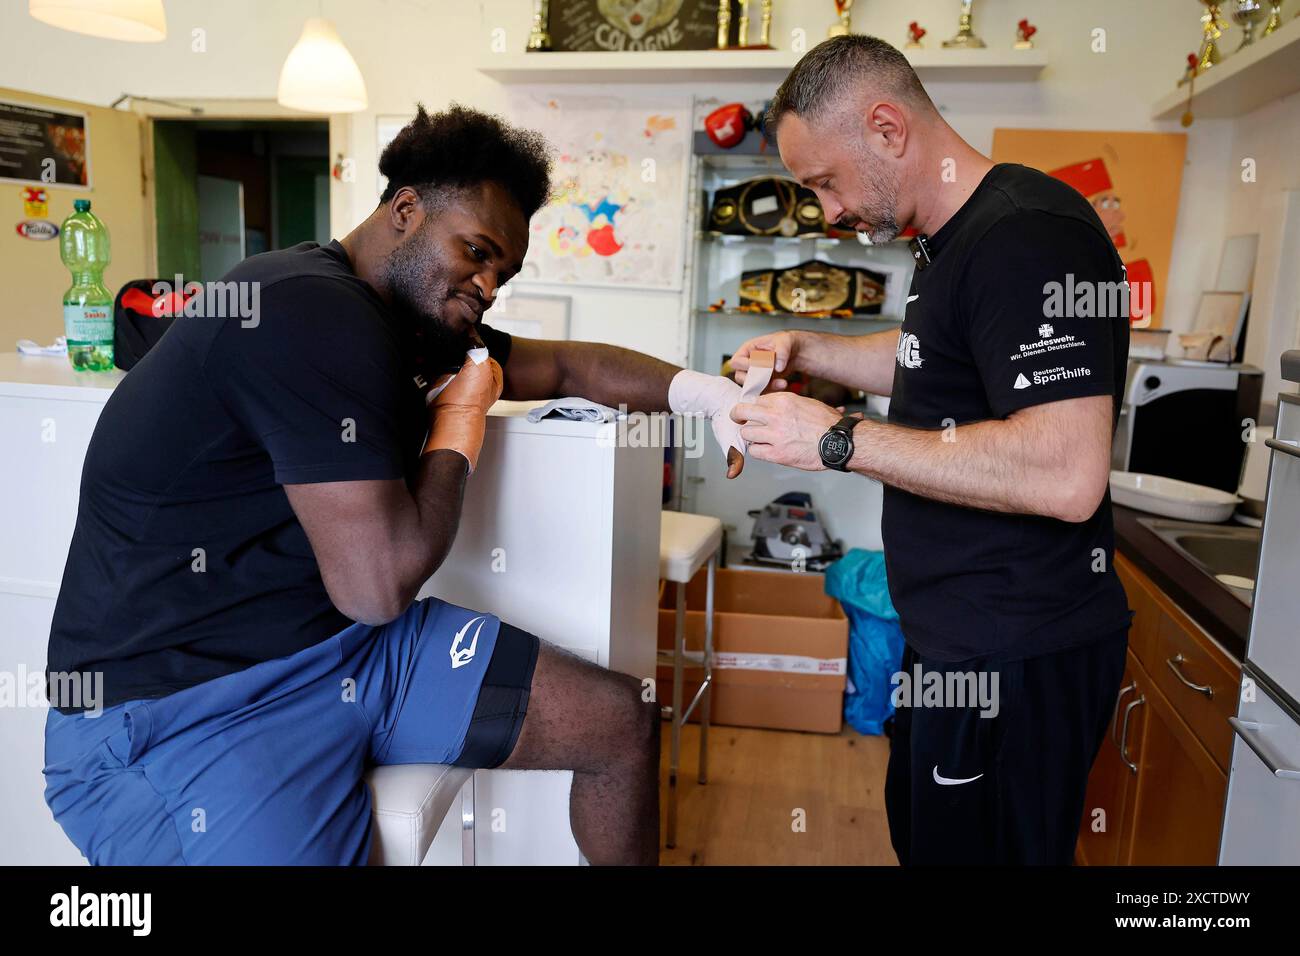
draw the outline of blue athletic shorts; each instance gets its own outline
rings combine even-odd
[[[371,796],[363,774],[368,765],[434,763],[483,768],[497,766],[511,754],[525,716],[539,639],[491,616],[428,598],[412,605],[401,617],[380,627],[358,624],[290,657],[264,662],[161,698],[122,702],[94,716],[48,711],[45,744],[45,799],[59,824],[92,865],[365,865],[371,849]]]

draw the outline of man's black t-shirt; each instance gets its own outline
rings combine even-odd
[[[1127,301],[1114,302],[1124,280],[1123,264],[1090,204],[1071,187],[1025,166],[1001,163],[992,168],[961,208],[929,241],[931,264],[915,272],[897,351],[889,420],[913,428],[938,430],[1007,416],[1028,406],[1085,396],[1112,395],[1117,414],[1124,382],[1129,333]],[[1125,595],[1113,568],[1113,529],[1109,493],[1089,520],[1077,524],[1040,516],[1000,513],[953,505],[886,486],[882,529],[890,590],[906,640],[924,654],[947,662],[979,657],[1008,660],[1038,655],[1104,638],[1126,627],[1131,617]]]
[[[415,478],[428,421],[418,376],[461,362],[463,356],[423,355],[424,335],[390,311],[372,288],[354,273],[344,248],[336,240],[323,247],[311,242],[246,259],[221,281],[259,284],[258,311],[253,318],[182,316],[117,386],[98,420],[83,466],[79,510],[50,633],[48,671],[103,673],[102,707],[137,698],[153,698],[303,650],[352,624],[331,603],[310,545],[281,485],[349,480]],[[479,326],[492,357],[505,366],[512,342],[507,334]]]

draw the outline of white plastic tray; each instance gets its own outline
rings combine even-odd
[[[1111,498],[1114,503],[1150,513],[1172,518],[1198,522],[1215,523],[1228,520],[1242,499],[1222,490],[1161,476],[1113,470],[1110,475]]]

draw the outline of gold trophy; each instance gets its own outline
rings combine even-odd
[[[1231,12],[1232,21],[1242,28],[1243,34],[1241,42],[1237,48],[1239,50],[1255,42],[1255,26],[1266,17],[1263,0],[1234,0]]]
[[[759,44],[751,44],[747,42],[751,19],[750,14],[750,5],[754,0],[738,0],[740,7],[737,35],[737,49],[758,50],[773,50],[770,42],[772,14],[772,0],[761,0]],[[728,49],[729,31],[731,19],[731,0],[719,0],[717,21],[718,25],[718,45],[715,49]]]
[[[1222,19],[1219,9],[1219,0],[1199,0],[1207,9],[1200,19],[1203,27],[1203,40],[1198,57],[1198,73],[1204,72],[1220,62],[1221,58],[1217,42],[1227,28],[1227,23]]]
[[[527,42],[526,49],[530,51],[551,51],[552,43],[548,30],[549,20],[549,0],[535,0],[534,12],[532,26]]]
[[[719,0],[717,18],[717,44],[716,49],[727,49],[729,45],[729,37],[731,17],[731,0]]]
[[[946,48],[960,48],[969,49],[982,48],[986,46],[985,42],[974,33],[972,25],[973,13],[972,14],[973,0],[963,0],[961,10],[958,33],[950,39],[943,41],[942,46]]]
[[[1262,33],[1263,36],[1269,36],[1281,26],[1281,8],[1283,0],[1271,0],[1270,6],[1271,6],[1269,18]]]
[[[852,32],[850,20],[853,0],[834,0],[835,7],[838,15],[838,21],[829,28],[827,37],[834,37],[848,35]]]

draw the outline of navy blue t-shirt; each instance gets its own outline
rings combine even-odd
[[[304,530],[294,514],[282,485],[364,479],[414,479],[428,423],[419,376],[458,363],[464,356],[424,355],[422,332],[387,308],[372,287],[354,273],[344,248],[335,240],[324,247],[312,242],[246,259],[221,281],[259,284],[258,313],[252,319],[181,316],[113,391],[97,423],[84,462],[78,515],[50,632],[48,671],[103,673],[103,707],[138,698],[154,698],[314,646],[353,623],[332,605]],[[504,367],[512,344],[509,335],[480,325],[484,344]]]
[[[1129,306],[1113,297],[1125,279],[1123,264],[1092,206],[1073,188],[1024,165],[1000,164],[992,168],[964,204],[929,240],[932,262],[915,273],[897,350],[888,420],[912,428],[936,430],[1008,416],[1029,406],[1086,396],[1110,395],[1117,415],[1124,382],[1129,333]],[[977,657],[1006,660],[1035,656],[1105,638],[1126,627],[1131,617],[1123,589],[1113,569],[1114,536],[1109,493],[1090,519],[1077,524],[1037,515],[1002,513],[954,505],[885,486],[882,528],[889,586],[905,638],[922,654],[950,663]]]

